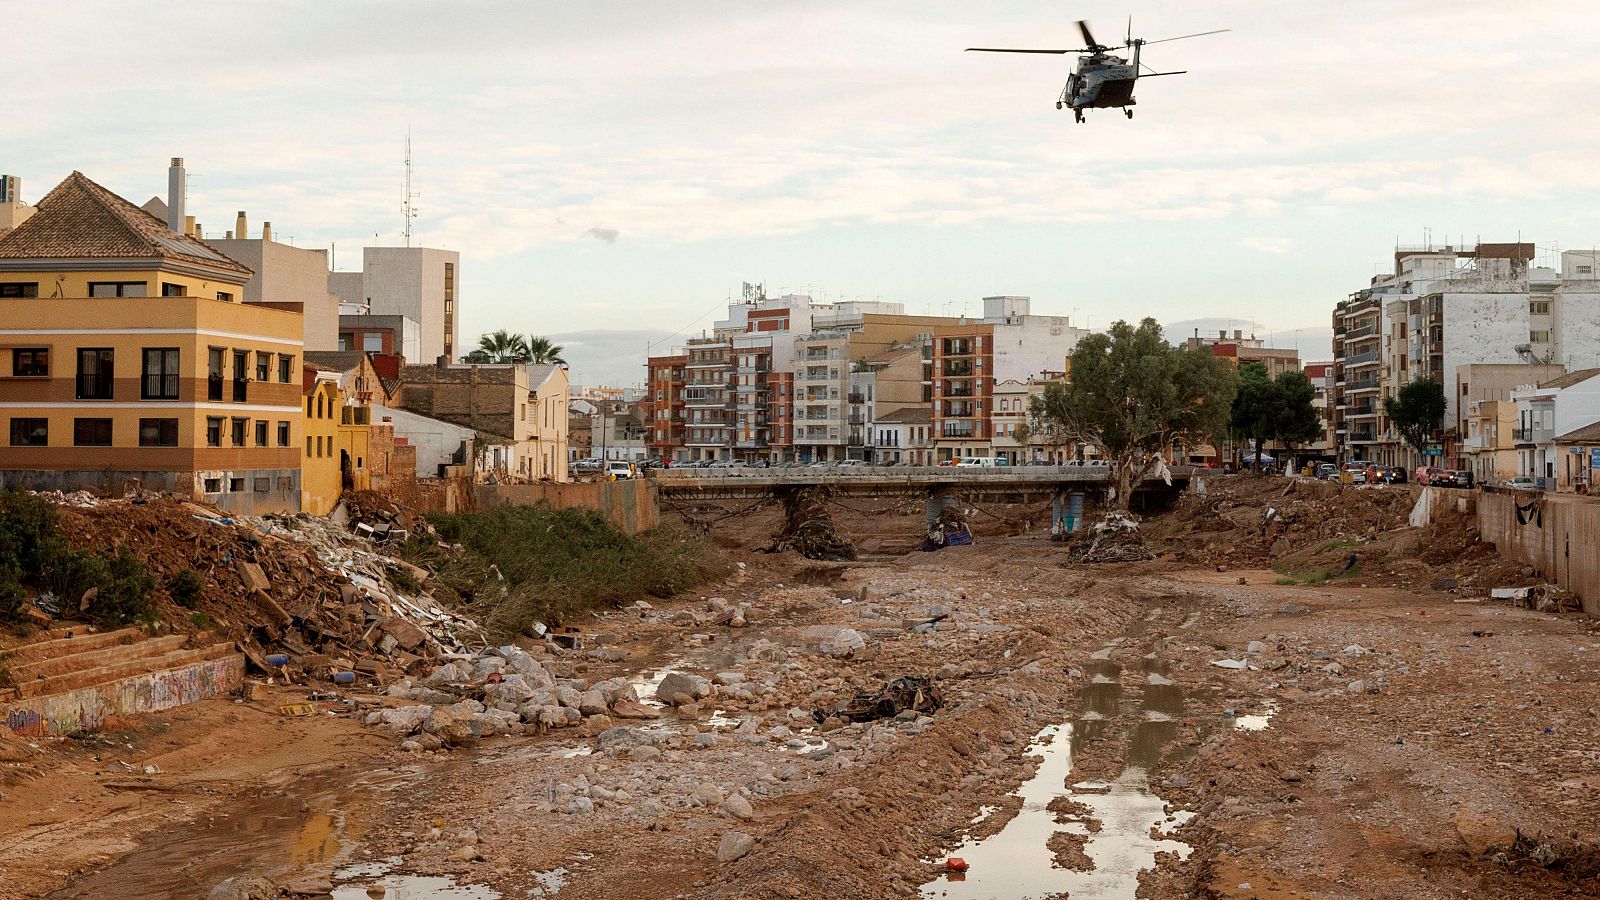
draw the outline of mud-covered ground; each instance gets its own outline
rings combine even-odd
[[[0,896],[197,896],[231,873],[332,880],[340,896],[429,896],[690,897],[1532,897],[1600,895],[1595,839],[1600,830],[1600,697],[1594,681],[1600,634],[1587,616],[1526,611],[1450,591],[1339,579],[1312,586],[1276,572],[1180,560],[1170,545],[1154,563],[1072,568],[1040,529],[1040,509],[992,507],[972,517],[976,545],[915,553],[924,514],[909,504],[855,501],[835,513],[865,551],[858,563],[821,563],[755,552],[777,528],[773,510],[743,511],[711,524],[709,535],[746,566],[731,581],[647,610],[618,611],[587,625],[609,652],[546,656],[566,677],[638,676],[641,696],[668,669],[724,680],[713,696],[654,721],[618,720],[433,753],[401,752],[398,738],[340,716],[285,721],[231,700],[181,709],[125,732],[116,748],[63,741],[15,752],[0,804]],[[900,674],[936,674],[946,705],[932,716],[866,725],[819,724],[809,713]],[[744,628],[712,624],[713,596],[749,608]],[[159,760],[158,773],[131,777],[114,760]],[[831,641],[848,627],[863,645],[841,656]],[[948,855],[967,859],[965,877],[944,874]]]

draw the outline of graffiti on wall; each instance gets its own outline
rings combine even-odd
[[[239,688],[243,675],[243,657],[235,654],[221,659],[205,661],[175,669],[135,676],[111,683],[19,702],[4,714],[5,726],[17,734],[36,736],[96,730],[110,717],[154,712],[227,694]]]

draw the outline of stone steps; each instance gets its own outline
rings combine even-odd
[[[21,685],[58,676],[149,658],[181,648],[187,640],[187,635],[176,634],[126,643],[117,643],[101,648],[90,647],[79,652],[52,656],[18,664],[10,660],[6,660],[14,683]]]
[[[114,658],[110,661],[86,660],[92,667],[75,669],[27,682],[19,682],[16,687],[22,699],[27,700],[71,692],[104,685],[131,677],[179,668],[190,664],[223,658],[232,654],[232,644],[220,643],[193,649],[160,649],[167,646],[160,638],[131,645],[138,648],[141,644],[158,645],[151,651]]]
[[[46,633],[44,639],[0,652],[0,663],[14,670],[21,665],[43,660],[62,657],[123,644],[132,644],[144,637],[143,628],[129,627],[109,632],[85,632],[83,628],[73,629],[58,628]]]

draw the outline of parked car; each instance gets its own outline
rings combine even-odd
[[[1338,474],[1338,469],[1333,463],[1320,463],[1315,470],[1315,477],[1320,480],[1337,480]]]
[[[705,468],[710,469],[730,469],[742,467],[743,463],[741,461],[729,459],[711,461],[705,464]]]
[[[859,459],[846,459],[837,461],[834,465],[835,468],[849,468],[849,469],[869,467],[872,464],[867,461]]]
[[[994,468],[1009,465],[1003,457],[981,457],[971,456],[969,457],[961,457],[955,464],[957,468]]]
[[[1467,470],[1456,470],[1442,473],[1436,477],[1434,483],[1452,487],[1473,488],[1474,484],[1474,477],[1472,472]]]
[[[633,462],[628,460],[610,460],[605,465],[605,476],[607,480],[624,480],[638,477],[638,470]]]
[[[1502,482],[1502,486],[1515,490],[1537,490],[1538,486],[1537,481],[1532,477],[1523,475],[1519,475]]]
[[[1367,470],[1367,483],[1399,484],[1407,482],[1407,471],[1404,467],[1388,465],[1373,465]]]
[[[1434,477],[1438,475],[1449,475],[1451,471],[1439,466],[1426,465],[1416,467],[1412,472],[1412,480],[1419,485],[1428,485],[1434,483]]]

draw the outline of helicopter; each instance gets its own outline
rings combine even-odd
[[[1112,46],[1097,43],[1086,21],[1080,19],[1077,24],[1087,47],[1059,50],[976,47],[966,48],[968,52],[990,52],[1064,55],[1070,53],[1088,53],[1078,58],[1077,67],[1070,75],[1056,103],[1056,109],[1071,108],[1078,123],[1085,122],[1084,110],[1091,108],[1121,108],[1128,119],[1133,117],[1136,101],[1133,95],[1136,80],[1141,76],[1140,68],[1151,68],[1140,61],[1140,49],[1146,45],[1226,32],[1229,28],[1155,40],[1135,39],[1131,37],[1131,16],[1125,44]],[[1143,77],[1183,74],[1187,71],[1159,72],[1152,69]],[[1132,48],[1131,59],[1113,55],[1109,51]]]

